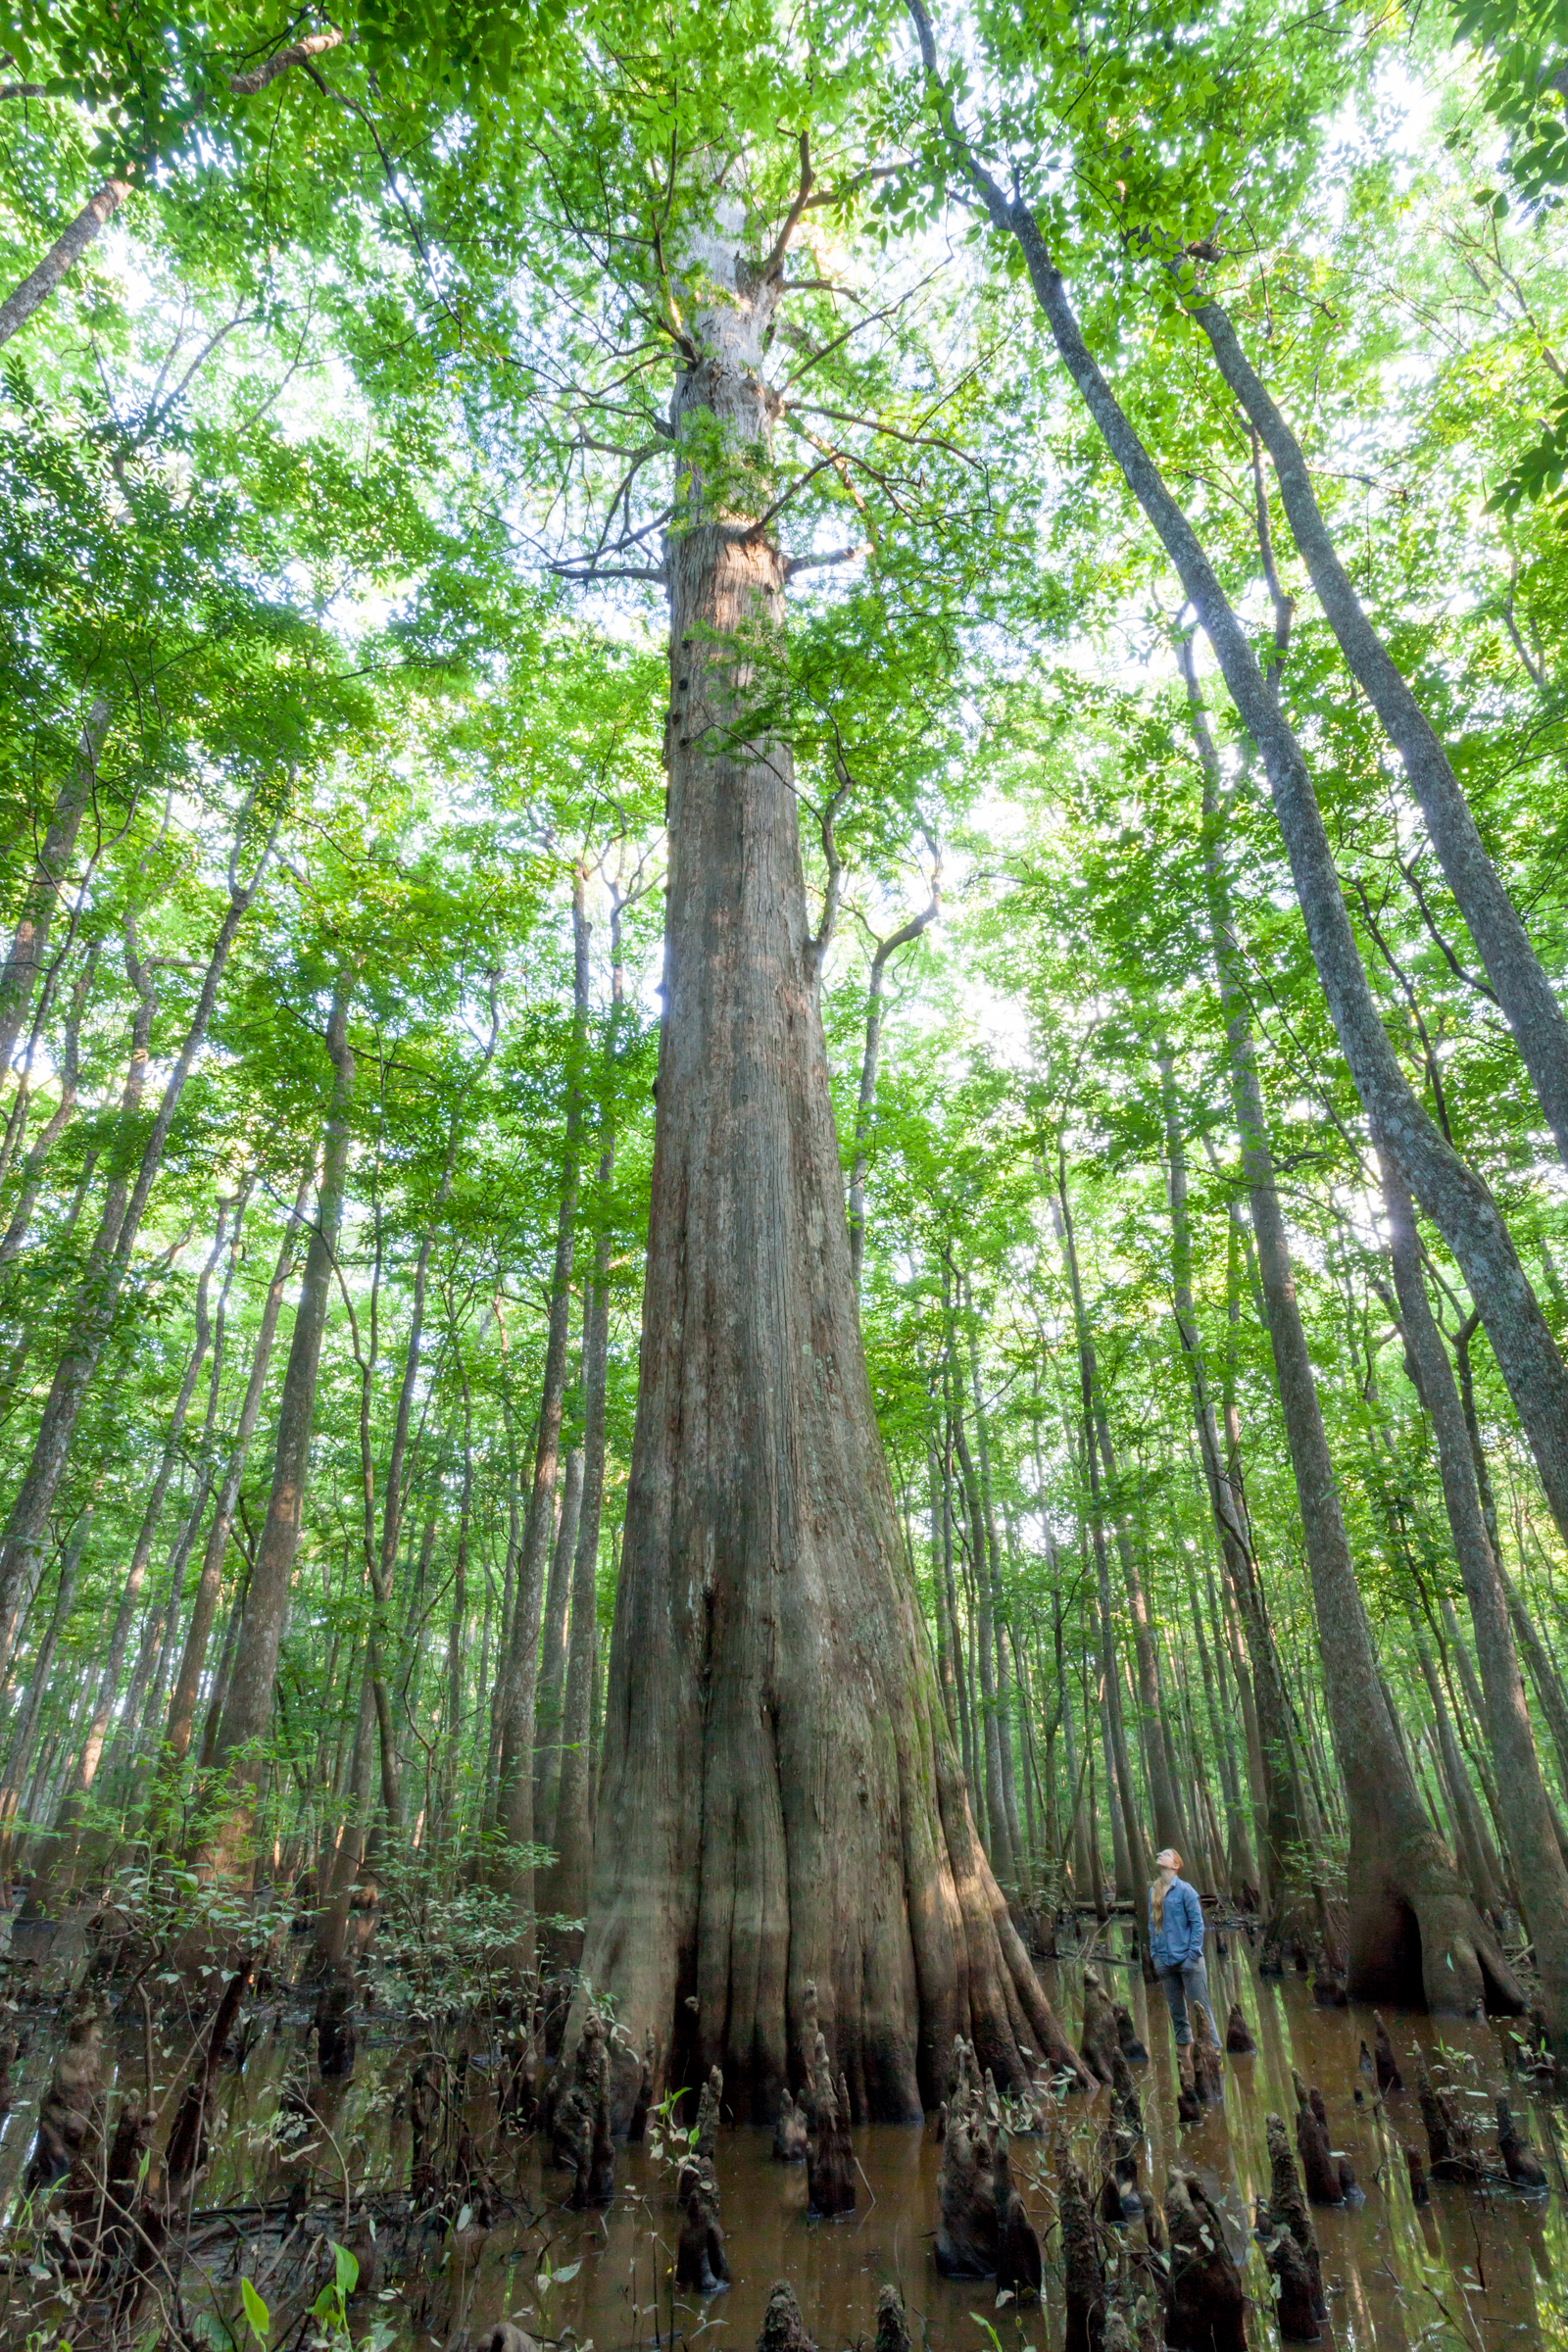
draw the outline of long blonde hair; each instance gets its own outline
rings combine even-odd
[[[1163,1880],[1157,1877],[1150,1888],[1152,1921],[1154,1930],[1157,1934],[1162,1929],[1163,1908],[1167,1890]],[[1183,1866],[1182,1857],[1173,1848],[1161,1849],[1171,1853],[1175,1871],[1179,1875]]]

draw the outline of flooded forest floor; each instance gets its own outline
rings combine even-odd
[[[323,2080],[314,1995],[254,1991],[236,2014],[208,2091],[205,2147],[162,2252],[93,2270],[78,2258],[90,2215],[69,2212],[24,2188],[41,2111],[67,2037],[65,2005],[13,1991],[19,2054],[0,2137],[0,2342],[21,2352],[173,2345],[250,2352],[323,2343],[397,2352],[466,2346],[518,2352],[511,2328],[562,2352],[680,2352],[699,2345],[752,2352],[775,2281],[793,2285],[808,2337],[825,2352],[872,2341],[881,2287],[901,2288],[916,2352],[1062,2352],[1064,2324],[1054,2156],[1068,2142],[1093,2180],[1111,2094],[1063,2096],[1047,2136],[1013,2136],[1010,2168],[1045,2253],[1042,2302],[1000,2298],[994,2280],[939,2277],[933,2255],[940,2161],[939,2125],[855,2129],[856,2210],[834,2222],[808,2218],[806,2165],[776,2163],[767,2130],[722,2127],[713,2152],[731,2283],[710,2296],[675,2289],[677,2141],[654,2117],[640,2145],[616,2147],[614,2199],[604,2210],[571,2211],[568,2177],[550,2166],[545,2132],[507,2119],[507,2046],[483,2022],[412,2018],[397,1975],[372,1967],[352,2074]],[[1296,2118],[1293,2071],[1322,2094],[1333,2151],[1348,2158],[1365,2202],[1313,2210],[1327,2303],[1324,2344],[1473,2352],[1568,2344],[1568,2186],[1559,2114],[1519,2071],[1506,2026],[1388,2015],[1406,2087],[1380,2095],[1363,2056],[1375,2037],[1371,2010],[1317,2008],[1307,1980],[1260,1981],[1244,1937],[1217,1954],[1211,1937],[1210,1979],[1219,2028],[1239,2000],[1258,2046],[1224,2061],[1223,2101],[1185,2125],[1165,2005],[1126,1962],[1096,1954],[1111,1997],[1128,2005],[1151,2058],[1135,2071],[1144,2128],[1138,2184],[1161,2200],[1172,2168],[1198,2176],[1221,2220],[1249,2298],[1246,2333],[1255,2352],[1279,2342],[1269,2277],[1252,2230],[1256,2201],[1271,2191],[1265,2117]],[[164,2096],[189,2038],[148,2000],[111,1982],[100,2062],[103,2172],[118,2114],[134,2113],[150,2077]],[[1414,2203],[1404,2150],[1427,2147],[1415,2082],[1416,2053],[1442,2057],[1494,2177],[1473,2186],[1434,2180],[1427,2205]],[[1501,2091],[1533,2142],[1548,2186],[1533,2196],[1507,2184],[1496,2158],[1494,2102]],[[439,2180],[419,2175],[416,2117],[430,2114],[433,2049],[448,2164]],[[1082,2015],[1082,1965],[1065,1957],[1041,1972],[1058,2015],[1075,2034]],[[128,2131],[121,2170],[146,2163]]]

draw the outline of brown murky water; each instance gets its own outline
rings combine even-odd
[[[791,2280],[809,2334],[826,2351],[871,2338],[878,2288],[891,2279],[903,2288],[916,2346],[946,2352],[1057,2352],[1062,2315],[1050,2279],[1055,2246],[1043,2142],[1015,2139],[1012,2170],[1046,2247],[1046,2308],[998,2307],[991,2282],[940,2279],[931,2257],[940,2147],[932,2126],[857,2130],[859,2198],[856,2213],[832,2224],[808,2219],[806,2168],[775,2165],[764,2130],[724,2130],[715,2156],[733,2283],[710,2298],[673,2294],[671,2274],[678,2231],[672,2164],[646,2146],[618,2151],[616,2201],[606,2213],[570,2213],[564,2178],[544,2166],[538,2137],[503,2141],[493,2171],[519,2213],[488,2231],[430,2231],[421,2242],[419,2275],[352,2306],[353,2335],[422,2352],[466,2328],[473,2341],[508,2318],[545,2343],[608,2352],[754,2346],[772,2283]],[[1268,2190],[1265,2115],[1294,2115],[1291,2067],[1325,2093],[1334,2148],[1349,2156],[1366,2197],[1360,2209],[1314,2213],[1330,2304],[1327,2344],[1429,2352],[1493,2352],[1568,2344],[1568,2191],[1557,2114],[1509,2072],[1502,2037],[1490,2026],[1389,2017],[1401,2062],[1416,2043],[1442,2045],[1462,2076],[1490,2149],[1494,2092],[1505,2090],[1545,2164],[1553,2188],[1544,2197],[1434,2183],[1430,2208],[1412,2206],[1401,2147],[1426,2147],[1413,2088],[1381,2100],[1357,2061],[1371,2012],[1317,2010],[1305,1982],[1258,1983],[1243,1946],[1209,1965],[1217,2017],[1239,1996],[1259,2042],[1255,2056],[1226,2060],[1226,2103],[1193,2128],[1178,2125],[1170,2027],[1157,1991],[1152,2008],[1130,1969],[1111,1968],[1116,1996],[1129,2001],[1152,2059],[1137,2076],[1147,2131],[1142,2184],[1160,2193],[1172,2164],[1199,2174],[1223,2214],[1254,2306],[1249,2332],[1258,2349],[1277,2343],[1265,2269],[1249,2232],[1255,2196]],[[259,2044],[242,2074],[224,2073],[219,2151],[201,2188],[203,2257],[213,2275],[266,2275],[281,2227],[238,2208],[277,2194],[289,2177],[270,2143],[284,2070],[300,2067],[298,2020]],[[351,2082],[318,2086],[321,2120],[310,2227],[341,2233],[343,2186],[406,2187],[407,2132],[393,2113],[410,2042],[393,2018],[377,2018]],[[8,2201],[29,2148],[53,2041],[43,2028],[35,2035],[16,2106],[0,2126],[0,2194]],[[1106,2095],[1068,2100],[1063,2115],[1086,2161],[1109,2104]],[[1045,1971],[1057,2010],[1074,2029],[1081,2011],[1075,1964]],[[482,2058],[471,2076],[476,2120],[487,2104]],[[0,2316],[0,2333],[22,2337],[21,2310]],[[141,2080],[128,2043],[123,2063]]]

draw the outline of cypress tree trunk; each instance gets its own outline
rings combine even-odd
[[[215,1828],[204,1838],[200,1857],[203,1866],[220,1878],[249,1876],[248,1842],[253,1829],[263,1771],[259,1749],[271,1720],[278,1654],[298,1544],[313,1428],[316,1388],[346,1186],[355,1061],[347,1024],[352,986],[346,975],[337,982],[325,1042],[335,1076],[324,1135],[316,1222],[311,1233],[280,1404],[270,1492],[215,1747],[214,1768],[222,1775]]]
[[[583,1973],[616,2007],[634,2047],[652,2033],[660,2086],[720,2063],[737,2116],[770,2117],[786,2083],[805,2084],[806,1984],[815,1982],[821,2027],[858,2115],[909,2118],[939,2096],[956,2031],[971,2035],[1002,2085],[1025,2079],[1021,2042],[1052,2058],[1068,2054],[975,1837],[902,1549],[858,1333],[787,742],[752,740],[746,713],[760,649],[782,629],[785,564],[766,527],[771,409],[760,362],[782,288],[783,252],[760,266],[715,237],[689,317],[672,408],[680,528],[670,534],[669,869],[654,1173],[636,1428],[607,1703],[601,1816]]]

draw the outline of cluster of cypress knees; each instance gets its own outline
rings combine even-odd
[[[1247,2296],[1219,2214],[1196,2174],[1175,2170],[1166,2182],[1163,2217],[1138,2183],[1144,2122],[1133,2070],[1149,2058],[1128,2009],[1111,2001],[1096,1969],[1084,1967],[1081,2056],[1091,2076],[1111,2091],[1109,2119],[1101,2132],[1094,2182],[1064,2142],[1053,2150],[1066,2299],[1066,2352],[1245,2352]],[[949,2097],[939,2112],[940,2165],[935,2261],[945,2276],[994,2278],[1003,2296],[1037,2296],[1043,2279],[1040,2242],[1009,2170],[1009,2134],[1020,2131],[1052,2136],[1059,2110],[1044,2089],[1035,2105],[1004,2102],[970,2043],[956,2039]],[[1275,2283],[1277,2324],[1286,2342],[1318,2343],[1327,2310],[1310,2209],[1365,2202],[1348,2160],[1332,2149],[1323,2094],[1293,2073],[1297,2109],[1294,2138],[1278,2114],[1266,2118],[1271,2189],[1257,2204],[1254,2230]],[[847,2082],[833,2072],[809,1986],[805,2030],[811,2070],[799,2102],[785,2092],[772,2143],[778,2161],[808,2165],[809,2212],[827,2218],[854,2210],[856,2193]],[[1545,2189],[1545,2174],[1501,2096],[1495,2100],[1500,2170],[1483,2155],[1457,2084],[1417,2057],[1413,2072],[1429,2153],[1404,2149],[1413,2198],[1427,2203],[1429,2179],[1474,2183],[1502,2179],[1532,2192]],[[607,2025],[590,2010],[552,2125],[552,2157],[573,2175],[572,2204],[608,2204],[614,2188]],[[713,2158],[723,2080],[714,2066],[702,2089],[696,2124],[678,2159],[676,2286],[709,2293],[729,2280]],[[1178,2109],[1192,2123],[1224,2099],[1224,2058],[1207,2012],[1195,2002],[1193,2044],[1179,2052]],[[758,2352],[812,2352],[792,2288],[780,2281],[769,2300]],[[1374,2047],[1361,2046],[1360,2066],[1382,2095],[1405,2086],[1384,2020],[1376,2014]],[[876,2352],[907,2352],[909,2332],[900,2290],[887,2286],[877,2306]],[[1239,2001],[1228,2012],[1225,2053],[1245,2057],[1256,2046]],[[652,2061],[646,2053],[631,2137],[643,2136]],[[521,2352],[499,2342],[484,2352]]]

